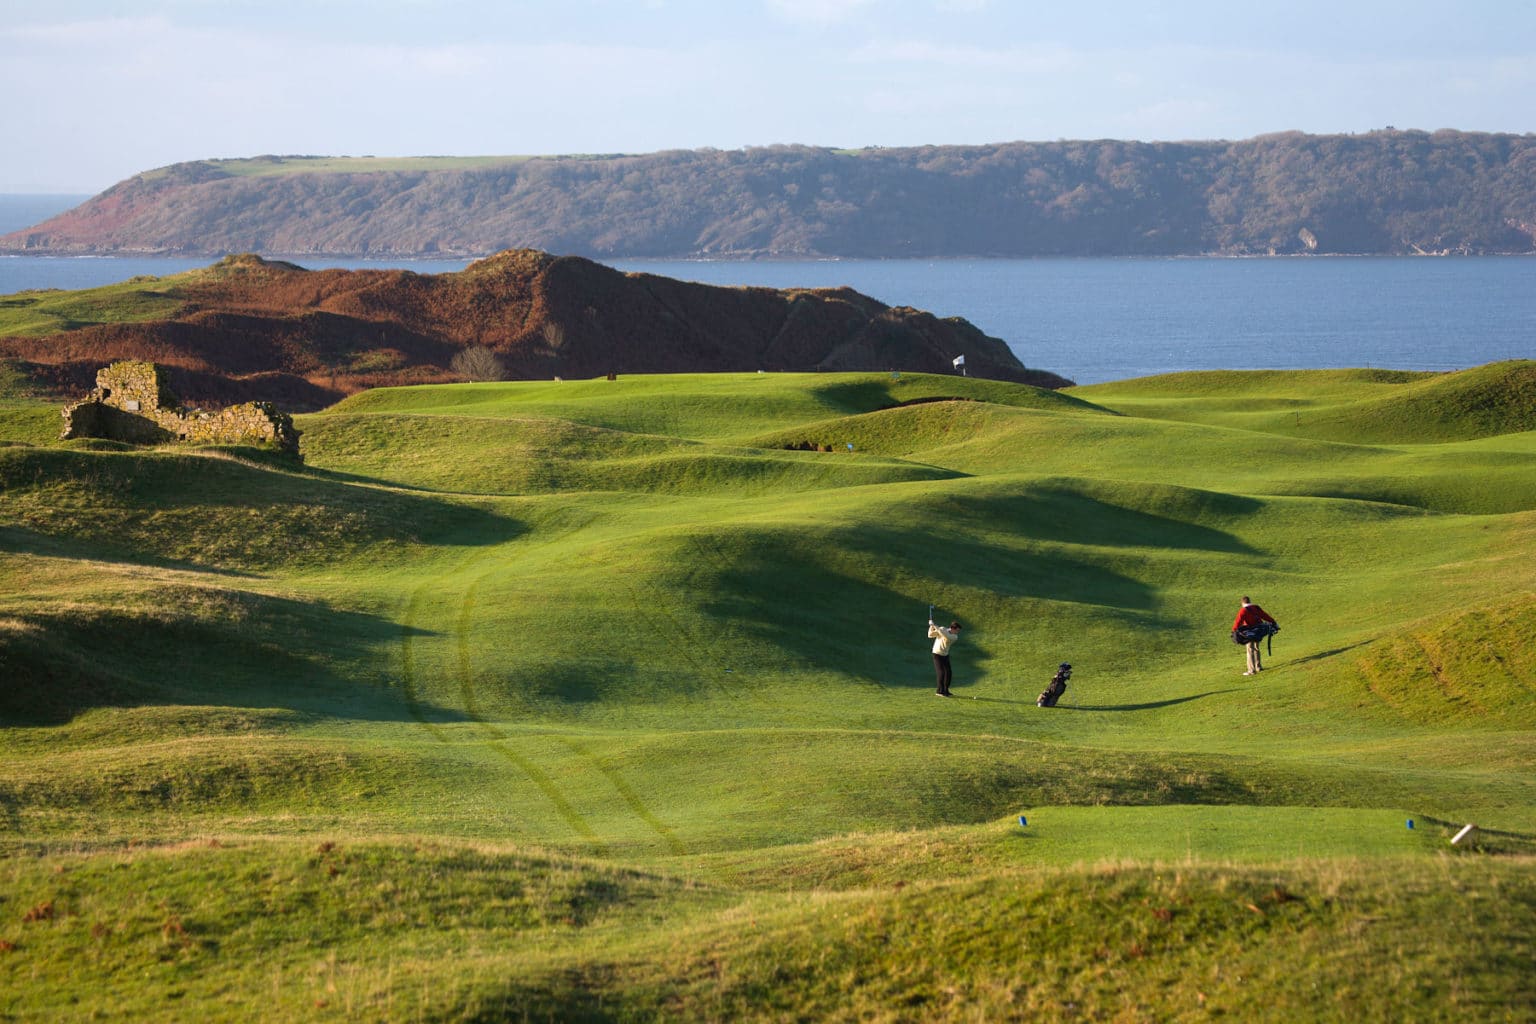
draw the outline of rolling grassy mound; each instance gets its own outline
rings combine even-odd
[[[1174,374],[1074,389],[1072,394],[1134,414],[1232,426],[1263,432],[1357,443],[1412,444],[1467,440],[1536,430],[1536,361],[1515,360],[1444,374],[1375,370],[1297,371],[1226,371],[1196,374]]]
[[[372,557],[415,544],[430,543],[446,534],[490,531],[507,538],[518,531],[517,524],[463,505],[451,505],[399,491],[347,485],[209,454],[135,454],[113,444],[103,451],[44,448],[0,448],[0,482],[8,501],[7,531],[80,550],[150,563],[177,564],[223,570],[263,569],[286,563],[344,560],[367,549]]]
[[[1146,1019],[1373,1020],[1529,1017],[1530,859],[1536,852],[1536,575],[1536,434],[1518,424],[1520,363],[1458,374],[1181,375],[1062,393],[948,376],[746,374],[382,389],[304,418],[304,470],[223,453],[50,443],[28,427],[36,407],[15,394],[0,409],[0,781],[0,1015],[67,1020],[84,1012],[266,1019]],[[1244,593],[1283,622],[1263,674],[1248,678],[1226,631]],[[935,699],[925,621],[962,620],[953,700]],[[1033,701],[1063,659],[1075,677],[1057,709]],[[1480,387],[1515,425],[1470,412]],[[1447,842],[1469,820],[1480,827],[1470,847]],[[1233,459],[1243,444],[1263,444],[1264,459]]]
[[[1318,431],[1339,439],[1406,440],[1416,442],[1453,441],[1536,430],[1536,361],[1527,360],[1498,363],[1434,377],[1404,386],[1399,392],[1319,420]]]
[[[1507,728],[1536,728],[1536,597],[1526,594],[1517,601],[1443,615],[1375,643],[1356,663],[1361,682],[1384,705],[1407,718],[1429,724],[1449,720]]]

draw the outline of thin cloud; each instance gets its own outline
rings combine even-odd
[[[1047,44],[1032,46],[997,48],[942,44],[922,41],[887,40],[871,42],[854,50],[848,57],[850,62],[865,64],[917,64],[952,69],[968,74],[978,70],[1001,70],[1022,73],[1057,73],[1082,67],[1088,63],[1083,53],[1064,47]]]
[[[1425,55],[1403,45],[1321,49],[1297,35],[1230,31],[1211,21],[1199,32],[1130,25],[1106,34],[1088,13],[961,0],[775,0],[699,13],[699,0],[675,0],[613,23],[613,31],[586,30],[580,19],[619,0],[540,8],[536,17],[421,22],[377,17],[366,32],[342,31],[338,18],[262,16],[246,5],[183,3],[146,0],[131,17],[109,0],[67,0],[65,7],[108,12],[91,20],[41,13],[0,23],[0,134],[19,143],[0,153],[0,181],[108,184],[140,171],[183,160],[274,152],[353,154],[628,152],[783,143],[904,145],[943,142],[983,144],[1022,138],[1239,139],[1287,127],[1322,133],[1386,126],[1530,131],[1536,56],[1454,48]],[[363,0],[327,0],[304,9],[322,11]],[[426,0],[382,0],[382,12]],[[293,0],[270,0],[285,12]]]
[[[845,21],[859,10],[873,5],[874,0],[765,0],[768,11],[784,20],[797,23],[824,25]]]

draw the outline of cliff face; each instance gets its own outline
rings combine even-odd
[[[865,257],[1510,252],[1536,252],[1536,135],[1382,130],[1361,135],[1314,136],[1291,132],[1236,142],[1145,143],[1113,141],[1032,143],[844,151],[790,145],[737,151],[684,151],[628,156],[392,161],[282,157],[185,163],[138,176],[45,223],[0,238],[0,251],[48,253],[260,253],[298,255],[479,256],[521,246],[598,257],[803,255]]]
[[[475,263],[457,273],[422,275],[400,270],[311,271],[249,255],[228,258],[213,267],[145,284],[179,301],[177,313],[141,323],[102,323],[41,337],[0,338],[0,356],[30,364],[36,376],[60,386],[78,386],[104,362],[145,358],[167,368],[170,386],[189,400],[239,401],[255,390],[289,408],[314,408],[360,388],[461,379],[449,368],[455,355],[471,347],[493,350],[510,378],[591,377],[609,373],[848,370],[953,372],[952,358],[964,354],[969,375],[1059,388],[1071,383],[1053,374],[1025,368],[1006,345],[959,318],[941,319],[911,308],[891,307],[850,289],[785,290],[714,287],[645,274],[626,274],[578,257],[558,257],[532,250],[514,250]]]

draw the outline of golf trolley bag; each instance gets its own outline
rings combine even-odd
[[[1067,663],[1062,663],[1046,688],[1037,699],[1037,707],[1054,707],[1066,688],[1071,675],[1071,665]]]

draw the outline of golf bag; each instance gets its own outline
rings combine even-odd
[[[1037,699],[1037,707],[1054,707],[1066,688],[1071,675],[1071,665],[1067,663],[1061,663],[1056,673]]]
[[[1280,630],[1278,624],[1267,622],[1261,622],[1248,626],[1241,627],[1232,631],[1232,639],[1235,644],[1242,645],[1263,640],[1267,641],[1268,653],[1272,653],[1272,636]]]

